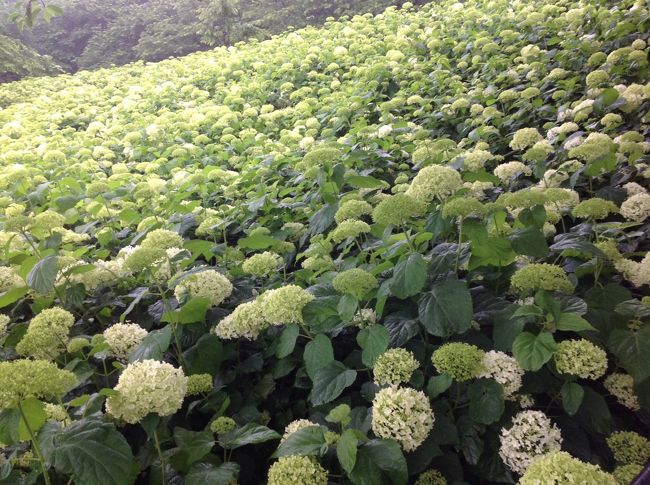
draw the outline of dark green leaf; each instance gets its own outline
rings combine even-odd
[[[362,350],[362,362],[369,367],[373,367],[374,364],[377,358],[388,348],[389,338],[388,330],[381,325],[373,325],[368,328],[362,329],[357,335],[357,341]]]
[[[430,334],[440,337],[447,338],[455,334],[463,333],[470,328],[473,313],[472,300],[465,282],[454,279],[450,279],[434,284],[430,292],[424,294],[419,302],[419,312],[420,320]]]
[[[330,402],[337,398],[341,393],[355,381],[357,374],[355,370],[347,369],[341,362],[334,361],[316,370],[313,380],[313,387],[311,393],[311,403],[316,406]]]
[[[561,389],[562,403],[564,408],[568,415],[573,416],[578,410],[582,402],[584,395],[584,389],[579,384],[571,382],[566,382]]]
[[[555,322],[558,330],[578,332],[588,330],[595,330],[593,326],[587,321],[576,313],[561,313],[558,320]]]
[[[197,432],[188,430],[178,427],[174,429],[174,439],[178,447],[178,449],[171,459],[172,465],[177,469],[187,469],[189,466],[198,461],[208,454],[215,444],[214,436],[210,431],[201,431]]]
[[[538,258],[542,258],[548,255],[549,251],[545,236],[538,228],[531,226],[514,231],[509,237],[513,250],[518,254],[532,256]]]
[[[515,340],[513,344],[513,354],[519,364],[523,369],[535,371],[539,370],[544,364],[550,360],[557,346],[552,334],[543,330],[538,336],[528,332],[522,332]]]
[[[159,330],[155,330],[149,333],[130,355],[129,362],[134,362],[140,360],[145,360],[149,359],[156,360],[161,360],[164,353],[169,347],[172,337],[172,330],[171,326],[167,326]]]
[[[185,478],[185,485],[229,484],[235,481],[239,472],[239,465],[234,462],[226,462],[217,467],[211,463],[205,463],[201,462],[193,465]]]
[[[304,358],[307,375],[313,380],[315,374],[318,369],[325,366],[335,360],[334,359],[333,348],[330,339],[324,334],[317,334],[305,347],[303,358]]]
[[[292,353],[294,349],[298,335],[300,330],[298,324],[291,324],[286,326],[280,336],[278,345],[276,349],[276,357],[280,359],[286,357]]]
[[[505,408],[504,403],[504,395],[502,385],[491,379],[478,379],[471,383],[468,390],[468,396],[470,400],[469,412],[474,421],[484,424],[490,424],[499,420]]]
[[[278,433],[264,426],[251,422],[226,434],[223,438],[223,442],[224,448],[231,450],[250,444],[257,444],[277,439],[281,437]]]
[[[641,382],[650,376],[650,326],[646,325],[637,331],[618,329],[612,331],[608,341],[608,346],[612,352],[620,361],[622,365],[633,378],[635,382]]]
[[[407,259],[400,262],[395,266],[392,281],[390,287],[392,294],[398,298],[403,299],[416,295],[422,290],[426,281],[427,271],[427,263],[418,252],[410,255]]]
[[[18,428],[19,436],[22,441],[26,441],[30,440],[31,436],[29,432],[28,425],[35,434],[43,426],[47,419],[47,416],[44,405],[41,401],[35,398],[29,398],[21,401],[20,406],[22,409],[21,419],[20,419]]]
[[[451,385],[453,381],[451,377],[446,374],[442,374],[440,375],[431,377],[426,388],[427,394],[429,398],[434,399],[439,395],[447,390]]]
[[[53,289],[58,270],[57,263],[57,256],[53,255],[44,258],[35,264],[27,276],[26,280],[29,287],[39,293],[44,294],[49,292]]]
[[[354,432],[348,429],[342,433],[337,443],[336,452],[340,465],[347,473],[351,473],[355,466],[357,453],[358,440]]]
[[[357,457],[354,469],[349,475],[350,478],[355,485],[375,485],[382,484],[405,485],[408,479],[408,474],[406,461],[399,445],[395,441],[381,440],[372,440],[363,444],[357,451]]]
[[[275,457],[294,455],[319,455],[325,444],[325,428],[318,426],[309,426],[290,434],[280,445],[274,454]]]

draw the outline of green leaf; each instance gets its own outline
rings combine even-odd
[[[473,311],[472,300],[465,281],[449,279],[433,285],[431,291],[423,295],[419,302],[419,318],[429,333],[435,336],[446,338],[466,331],[470,328]]]
[[[187,367],[188,374],[201,374],[206,373],[214,375],[218,372],[222,362],[226,357],[224,353],[223,345],[219,339],[213,334],[206,333],[201,336],[196,343],[183,354]]]
[[[558,320],[555,322],[557,330],[567,331],[571,331],[578,332],[588,330],[596,330],[589,322],[577,314],[575,313],[561,313]]]
[[[21,441],[29,441],[31,437],[27,426],[35,433],[43,426],[47,419],[47,416],[44,405],[41,401],[35,398],[29,398],[21,401],[20,407],[21,406],[24,417],[21,415],[18,427],[19,436]]]
[[[22,419],[18,410],[19,409],[5,409],[0,412],[0,443],[7,445],[13,444],[19,442],[20,438],[18,428]]]
[[[373,325],[368,328],[362,329],[357,335],[357,342],[362,349],[362,362],[367,366],[371,368],[373,367],[376,360],[388,347],[389,341],[389,334],[387,329],[381,325]]]
[[[238,240],[238,246],[244,249],[251,249],[255,250],[264,249],[274,246],[283,241],[281,241],[268,235],[260,234],[255,234],[255,235],[242,238]]]
[[[280,336],[278,345],[276,349],[276,357],[280,359],[284,358],[291,354],[295,348],[296,340],[299,334],[299,326],[296,324],[291,324],[286,326]]]
[[[362,188],[372,189],[381,188],[385,188],[390,187],[388,183],[382,180],[377,179],[371,176],[353,175],[354,176],[347,177],[346,181],[348,184]]]
[[[367,442],[358,448],[355,466],[349,477],[355,485],[374,485],[383,484],[406,485],[408,478],[407,464],[401,449],[397,442],[386,440],[379,440],[375,439]]]
[[[45,294],[53,290],[58,270],[57,263],[57,255],[52,255],[44,258],[35,264],[27,276],[26,280],[29,287],[39,293]]]
[[[453,379],[449,375],[445,374],[440,375],[431,377],[428,383],[426,390],[427,394],[429,398],[433,399],[447,390],[452,385]]]
[[[223,445],[225,449],[231,450],[250,444],[257,444],[281,438],[281,437],[276,431],[272,430],[265,426],[260,425],[251,422],[226,434],[223,438]]]
[[[425,285],[427,274],[427,263],[418,252],[410,255],[407,259],[400,262],[395,266],[392,281],[390,287],[391,292],[398,298],[403,299],[413,296],[419,293]]]
[[[312,379],[312,381],[317,370],[334,361],[334,356],[332,344],[330,340],[326,335],[321,333],[316,335],[313,340],[308,343],[305,347],[303,357],[307,374]]]
[[[203,322],[207,311],[210,306],[210,300],[202,297],[195,297],[186,302],[180,309],[172,311],[168,311],[163,314],[161,318],[161,322],[186,324],[198,322]]]
[[[582,402],[584,395],[584,389],[579,384],[571,382],[565,382],[561,389],[562,404],[568,415],[573,416],[578,410]]]
[[[351,473],[354,468],[356,462],[358,441],[358,440],[353,430],[345,430],[341,435],[337,444],[336,451],[337,457],[341,466],[348,474]]]
[[[318,369],[314,374],[313,385],[311,393],[311,403],[316,406],[330,402],[337,398],[341,393],[355,381],[357,374],[355,370],[348,369],[340,362],[334,361]]]
[[[541,231],[535,227],[532,226],[514,231],[509,237],[512,248],[517,254],[532,256],[538,258],[543,258],[547,256],[549,252],[548,244],[544,235]]]
[[[329,422],[336,423],[340,423],[342,427],[346,427],[350,423],[351,419],[350,415],[351,409],[348,404],[341,404],[331,409],[325,419]]]
[[[617,329],[612,331],[609,337],[608,346],[612,353],[620,360],[621,364],[634,379],[638,383],[643,382],[646,378],[650,377],[650,326],[647,325],[636,331]]]
[[[185,478],[185,485],[227,484],[232,483],[235,481],[239,472],[239,465],[234,462],[226,462],[218,466],[209,463],[201,462],[193,465]]]
[[[10,290],[0,294],[0,309],[10,305],[14,303],[26,295],[29,291],[29,287],[22,287],[20,288],[13,288]]]
[[[354,316],[358,308],[358,300],[354,296],[349,294],[346,294],[341,296],[337,305],[337,311],[340,317],[343,322],[350,322]]]
[[[134,362],[140,360],[145,360],[149,359],[156,360],[161,360],[170,345],[172,337],[172,330],[171,326],[167,326],[162,329],[151,331],[134,350],[129,357],[129,362]]]
[[[309,426],[290,434],[279,446],[273,456],[278,457],[292,455],[319,455],[325,444],[325,428],[318,426]]]
[[[504,401],[504,395],[502,385],[491,379],[478,379],[470,384],[468,391],[468,396],[470,400],[469,413],[473,420],[479,423],[486,424],[490,424],[499,420],[505,408]]]
[[[175,427],[173,432],[174,436],[174,440],[178,447],[177,451],[171,458],[171,462],[174,468],[184,470],[194,463],[200,460],[209,453],[215,444],[214,435],[208,431],[201,431],[197,432],[188,430],[179,427]]]
[[[74,476],[76,483],[86,483],[96,485],[130,484],[134,482],[136,468],[130,446],[124,437],[115,428],[114,424],[97,419],[87,418],[76,421],[65,427],[59,435],[55,437],[54,466],[59,473]]]
[[[513,344],[513,355],[521,367],[526,370],[538,371],[544,364],[550,360],[557,346],[552,334],[546,331],[542,331],[538,336],[528,332],[522,332],[515,340]]]

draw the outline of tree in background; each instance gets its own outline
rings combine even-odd
[[[54,17],[62,14],[62,9],[56,5],[46,4],[45,0],[20,0],[15,2],[15,11],[9,16],[9,20],[15,23],[21,29],[33,27],[40,15],[47,23]]]

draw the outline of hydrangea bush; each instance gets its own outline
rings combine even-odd
[[[273,37],[159,62],[0,85],[0,444],[0,483],[167,484],[374,484],[516,483],[541,485],[569,483],[630,484],[649,459],[650,356],[650,192],[648,48],[650,13],[645,1],[442,1],[415,8],[409,3],[376,16],[357,15]]]

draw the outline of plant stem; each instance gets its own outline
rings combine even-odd
[[[46,468],[45,461],[42,454],[34,433],[28,421],[21,404],[19,401],[18,406],[19,411],[29,433],[32,446],[37,457],[41,465],[43,475],[44,479],[46,485],[51,485],[50,478]]]
[[[458,243],[456,253],[455,272],[457,273],[458,271],[460,255],[461,251],[462,237],[462,228],[463,224],[462,223],[462,218],[459,222],[459,232]]]
[[[153,431],[155,447],[159,458],[160,463],[161,475],[161,484],[164,485],[166,484],[165,471],[165,464],[161,449],[160,444],[158,437],[157,430]]]

